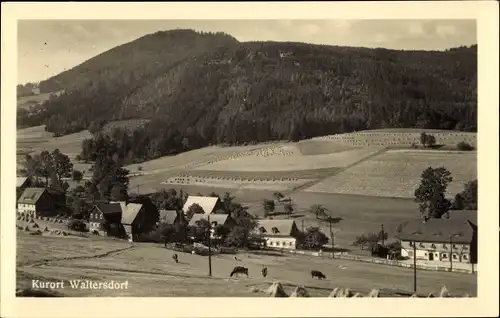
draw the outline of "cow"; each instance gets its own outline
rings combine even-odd
[[[326,279],[326,276],[321,272],[316,270],[312,270],[311,273],[312,278],[325,279]]]
[[[179,262],[178,259],[178,255],[176,254],[175,253],[172,257],[175,262],[178,263]]]
[[[230,274],[230,277],[233,277],[233,275],[244,274],[248,277],[248,268],[247,268],[240,266],[236,266],[232,271]]]
[[[268,271],[266,267],[262,268],[261,272],[263,277],[265,277],[263,278],[267,277],[267,275]]]

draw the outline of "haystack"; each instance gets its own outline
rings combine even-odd
[[[418,298],[418,297],[417,293],[413,293],[410,297],[411,298]]]
[[[368,293],[367,297],[373,298],[377,298],[380,297],[380,290],[378,289],[373,289]]]
[[[294,290],[290,296],[291,297],[310,297],[309,294],[305,288],[300,286],[297,286]]]
[[[341,293],[340,291],[337,297],[340,298],[347,298],[352,297],[352,293],[350,289],[348,288],[344,288],[346,289],[341,289]]]
[[[32,218],[34,217],[30,218],[29,223],[35,223],[34,219]]]
[[[63,220],[61,219],[59,219],[58,223],[63,223]]]
[[[452,297],[451,294],[446,287],[446,286],[443,285],[440,292],[439,297]]]
[[[336,298],[339,296],[336,296],[340,293],[338,292],[341,292],[341,288],[337,287],[333,289],[331,293],[330,293],[328,297],[332,298]]]
[[[358,292],[356,293],[351,297],[355,298],[364,297]]]
[[[28,225],[26,225],[24,229],[24,231],[29,232],[30,230]]]
[[[274,282],[265,292],[266,295],[270,297],[288,297],[288,296],[284,290],[284,289],[281,283],[279,282]]]
[[[17,220],[21,220],[21,216],[17,216]]]
[[[43,231],[46,232],[50,231],[49,230],[47,226],[46,226]]]
[[[431,293],[426,297],[429,298],[434,298],[435,297],[433,293]]]
[[[39,228],[39,225],[36,223],[35,223],[31,226],[34,228]]]

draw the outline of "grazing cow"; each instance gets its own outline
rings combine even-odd
[[[230,275],[230,277],[231,277],[236,274],[238,277],[238,274],[245,274],[248,278],[248,268],[247,268],[240,266],[235,266]]]
[[[316,278],[315,277],[319,279],[326,279],[326,276],[321,272],[316,270],[312,270],[311,273],[312,278]]]
[[[178,263],[178,255],[176,254],[175,253],[172,257],[175,262]]]
[[[266,267],[264,267],[261,271],[263,277],[265,278],[267,275],[268,271]]]

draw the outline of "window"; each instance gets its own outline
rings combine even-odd
[[[289,246],[292,246],[292,242],[289,242]]]
[[[463,254],[462,257],[463,260],[468,260],[468,254]]]
[[[442,253],[441,256],[442,259],[447,259],[448,258],[448,254],[446,253]]]
[[[442,247],[444,248],[442,249],[447,249],[447,245],[445,244],[444,243]]]
[[[423,254],[426,256],[428,256],[428,253]]]
[[[453,254],[452,257],[455,261],[457,258],[458,258],[456,254]]]
[[[410,241],[409,244],[409,246],[413,247],[414,243],[413,245],[413,241]]]
[[[103,219],[103,215],[101,214],[99,215],[100,219]]]
[[[457,247],[454,243],[452,247],[453,249],[457,249]]]
[[[469,250],[468,249],[468,246],[464,245],[462,249],[465,251]]]
[[[419,246],[423,248],[426,246],[422,243],[420,243]]]
[[[266,233],[267,232],[265,228],[264,227],[260,227],[259,229],[260,233]]]
[[[277,229],[279,228],[274,227],[273,226],[272,231],[274,234],[280,233],[281,232]]]
[[[435,244],[431,244],[431,248],[436,248]]]

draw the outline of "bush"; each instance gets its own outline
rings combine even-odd
[[[470,151],[474,150],[474,147],[467,143],[462,141],[463,142],[458,143],[457,145],[457,149],[461,151]]]
[[[86,232],[88,231],[85,223],[80,220],[74,219],[73,219],[68,222],[68,229],[81,232]]]

